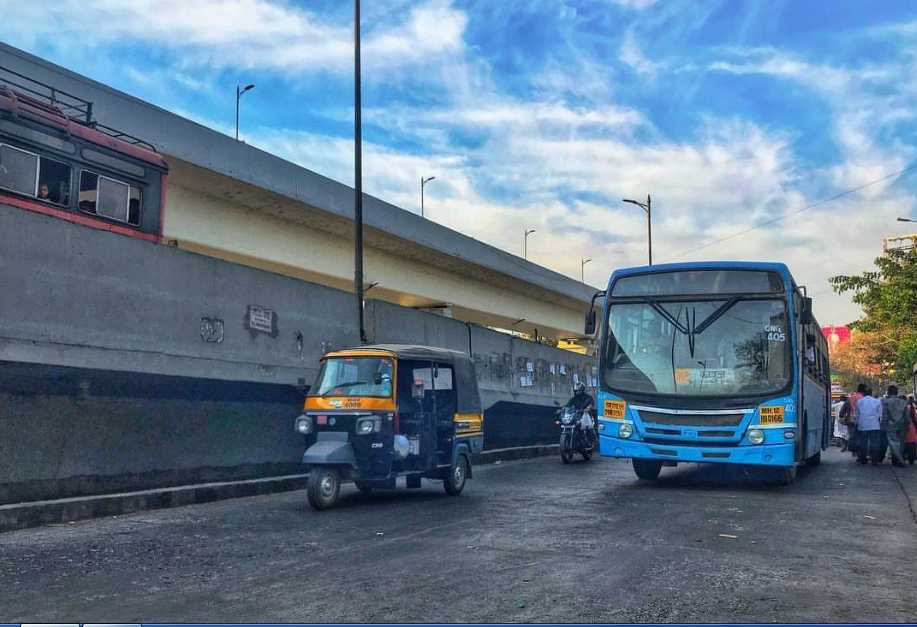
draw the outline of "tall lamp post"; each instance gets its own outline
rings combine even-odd
[[[354,0],[354,103],[355,164],[354,187],[355,194],[354,223],[354,284],[359,335],[359,340],[362,344],[367,342],[364,324],[363,300],[364,296],[363,273],[363,223],[362,190],[362,137],[361,114],[361,70],[360,33],[361,29],[360,10],[360,0]]]
[[[648,194],[647,199],[645,203],[630,199],[622,199],[623,202],[633,204],[639,206],[646,212],[647,216],[648,242],[648,265],[652,265],[652,234],[651,201],[650,195]]]
[[[239,122],[240,100],[242,95],[246,92],[254,88],[256,86],[253,84],[247,84],[244,88],[237,84],[236,97],[235,138],[237,141],[239,138]]]
[[[585,283],[584,278],[584,266],[591,261],[591,258],[582,258],[581,261],[581,282]]]
[[[528,236],[536,232],[536,229],[526,229],[524,235],[524,242],[523,255],[524,259],[527,259],[527,242]]]
[[[421,216],[424,217],[424,188],[426,184],[432,181],[436,178],[435,176],[425,177],[421,177]]]

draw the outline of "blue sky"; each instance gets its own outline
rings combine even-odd
[[[519,255],[525,228],[538,229],[529,241],[529,259],[578,279],[581,258],[590,257],[585,280],[600,286],[613,268],[645,262],[644,214],[619,199],[654,194],[654,259],[761,259],[785,261],[816,298],[816,313],[824,323],[846,323],[858,315],[848,297],[832,295],[826,277],[866,269],[881,250],[881,238],[909,232],[896,216],[917,214],[917,171],[894,177],[917,160],[917,3],[852,1],[784,2],[609,0],[477,0],[363,0],[365,191],[413,211],[419,211],[419,177],[436,175],[426,191],[429,218]],[[350,2],[258,0],[150,1],[61,0],[52,4],[4,1],[5,41],[223,132],[233,133],[235,84],[256,83],[242,101],[242,134],[246,141],[345,183],[352,183],[352,10]],[[812,202],[885,177],[889,178],[833,202],[800,212]],[[733,237],[757,224],[784,216],[782,221]]]

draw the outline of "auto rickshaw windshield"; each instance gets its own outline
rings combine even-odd
[[[332,357],[324,360],[315,385],[309,395],[315,396],[382,397],[391,398],[393,391],[393,368],[392,359],[383,357]]]

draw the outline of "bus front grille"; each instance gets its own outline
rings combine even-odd
[[[676,446],[699,447],[713,448],[714,447],[721,448],[734,447],[739,446],[740,442],[736,441],[716,441],[682,440],[647,437],[643,437],[642,441],[651,444],[656,444]]]
[[[673,414],[643,410],[639,410],[639,415],[644,422],[660,425],[710,426],[738,426],[744,417],[744,413],[716,414],[707,414],[700,412],[696,414]]]

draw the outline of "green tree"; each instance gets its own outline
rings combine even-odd
[[[836,293],[852,292],[854,301],[863,308],[863,316],[848,326],[867,332],[874,357],[889,371],[894,371],[894,377],[904,383],[909,377],[913,364],[917,363],[917,248],[891,249],[875,260],[876,269],[856,276],[833,276],[829,280]]]

